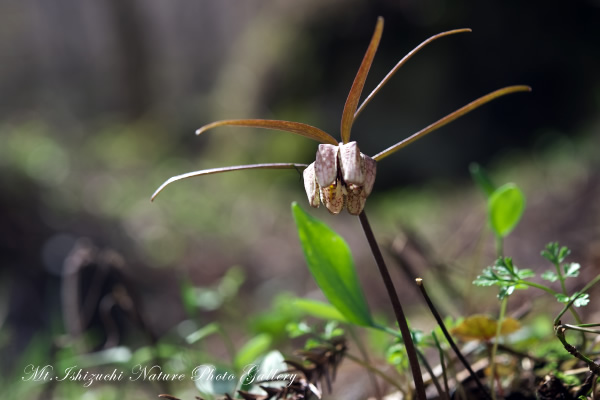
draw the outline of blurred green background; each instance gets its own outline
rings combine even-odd
[[[508,96],[483,107],[380,163],[375,191],[366,208],[388,256],[413,265],[415,273],[445,282],[441,271],[429,272],[435,258],[461,269],[466,258],[481,268],[494,257],[490,247],[477,265],[470,255],[485,227],[483,199],[469,178],[468,164],[477,160],[501,183],[510,180],[522,185],[529,199],[524,221],[506,245],[507,251],[533,266],[544,263],[537,255],[545,242],[558,239],[571,247],[579,261],[600,269],[600,155],[600,2],[592,0],[563,3],[560,7],[543,2],[296,0],[264,0],[142,1],[4,0],[0,5],[0,267],[0,350],[4,384],[24,398],[67,398],[60,386],[21,383],[23,364],[45,363],[114,348],[135,350],[218,319],[224,324],[235,344],[267,328],[246,317],[269,309],[277,294],[288,291],[300,296],[320,296],[304,265],[289,207],[293,200],[308,208],[297,171],[246,171],[178,182],[150,204],[150,194],[169,176],[205,168],[260,162],[313,162],[317,143],[286,133],[226,127],[195,138],[194,130],[217,119],[244,118],[286,119],[315,125],[337,137],[344,102],[379,14],[386,19],[383,38],[364,90],[368,93],[403,55],[429,36],[446,30],[468,27],[474,32],[437,40],[412,59],[379,94],[356,123],[352,133],[366,155],[376,153],[487,92],[513,84],[530,84],[534,92]],[[385,315],[390,314],[356,217],[344,215],[334,218],[321,209],[310,212],[332,225],[352,246],[371,306]],[[477,290],[449,302],[448,312],[473,312]],[[193,322],[182,291],[186,285],[197,288]],[[129,398],[142,398],[159,390],[148,384]],[[462,275],[456,285],[470,287]],[[216,357],[226,352],[217,346]]]

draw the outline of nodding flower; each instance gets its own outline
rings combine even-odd
[[[352,125],[364,108],[405,62],[426,45],[440,37],[471,31],[470,29],[458,29],[440,33],[429,38],[420,44],[400,60],[359,106],[359,102],[367,76],[382,36],[383,26],[383,18],[379,17],[371,40],[353,83],[342,113],[340,133],[341,138],[340,142],[323,130],[303,123],[277,120],[251,119],[221,120],[204,126],[196,131],[198,135],[210,129],[222,126],[240,126],[270,129],[291,132],[320,142],[316,155],[316,159],[312,164],[284,163],[254,164],[202,170],[171,177],[160,186],[152,196],[152,201],[169,183],[192,177],[238,170],[255,169],[295,169],[304,168],[303,175],[304,185],[310,205],[317,208],[322,202],[330,213],[337,214],[346,208],[351,215],[358,215],[362,212],[367,198],[371,193],[375,180],[377,162],[416,140],[496,98],[515,92],[531,91],[530,87],[522,85],[509,86],[492,92],[479,98],[451,113],[401,141],[371,157],[361,153],[355,141],[349,142]]]
[[[310,205],[318,208],[321,201],[332,214],[338,214],[345,206],[350,214],[357,215],[363,210],[366,200],[372,190],[375,181],[376,169],[376,161],[360,152],[357,145],[355,141],[346,144],[342,143],[336,146],[329,144],[319,144],[316,156],[316,160],[303,171],[304,184]]]

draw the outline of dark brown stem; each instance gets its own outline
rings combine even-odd
[[[590,371],[587,376],[585,380],[577,392],[575,393],[574,398],[578,399],[581,396],[585,396],[590,393],[593,395],[593,391],[592,391],[594,384],[597,380],[598,376],[592,372]]]
[[[424,286],[422,278],[417,278],[416,281],[419,288],[425,300],[448,342],[458,358],[465,367],[467,369],[481,391],[489,399],[491,398],[488,392],[471,367],[469,363],[463,355],[452,338],[444,324],[443,320],[429,297]]]
[[[526,352],[521,352],[499,342],[498,349],[505,353],[507,353],[519,358],[528,358],[532,360],[537,363],[546,363],[547,361],[545,358],[537,357],[533,355]]]
[[[566,351],[575,357],[586,363],[591,372],[597,375],[600,375],[600,366],[592,360],[583,354],[579,352],[576,348],[567,342],[565,336],[566,328],[560,324],[560,319],[555,327],[554,325],[555,335],[561,342]]]
[[[437,377],[436,376],[431,366],[428,362],[424,355],[421,351],[417,349],[417,353],[420,360],[426,370],[430,374],[431,380],[435,387],[441,399],[446,400],[450,400],[448,394],[442,388]]]
[[[368,220],[364,210],[360,213],[359,218],[384,283],[394,310],[407,353],[414,381],[417,398],[421,400],[426,400],[425,389],[416,351],[404,313],[399,299],[392,280]]]

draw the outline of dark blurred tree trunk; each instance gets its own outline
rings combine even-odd
[[[134,0],[110,0],[105,3],[109,9],[109,14],[113,19],[117,46],[116,50],[118,54],[116,58],[119,65],[118,69],[120,74],[119,81],[120,90],[118,90],[122,106],[122,114],[129,118],[138,118],[146,112],[152,102],[151,95],[151,82],[149,56],[149,50],[145,41],[144,26],[149,26],[142,21],[141,8],[137,6]]]

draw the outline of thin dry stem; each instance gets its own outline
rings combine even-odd
[[[425,389],[418,359],[416,348],[415,348],[405,315],[388,269],[367,218],[366,213],[364,211],[359,214],[360,221],[383,280],[397,320],[406,350],[415,385],[416,395],[419,400],[426,400]]]
[[[432,314],[436,320],[448,342],[458,358],[468,371],[472,378],[476,383],[482,393],[484,393],[487,399],[490,399],[490,396],[475,372],[458,347],[452,338],[446,327],[440,314],[428,295],[423,282],[423,278],[417,278],[416,282]]]

